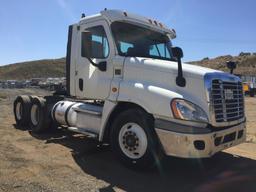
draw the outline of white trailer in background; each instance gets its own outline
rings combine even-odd
[[[90,16],[83,16],[79,22],[70,26],[69,31],[66,62],[66,72],[67,92],[45,97],[31,96],[18,96],[14,103],[14,112],[17,125],[31,128],[33,132],[39,133],[49,130],[51,122],[61,127],[76,132],[92,136],[99,141],[110,144],[115,154],[122,162],[131,167],[148,167],[160,160],[163,154],[187,158],[200,158],[209,157],[222,150],[243,142],[246,136],[245,129],[244,101],[241,80],[236,76],[223,72],[188,64],[181,63],[181,58],[183,54],[181,49],[172,45],[171,40],[176,37],[175,31],[168,28],[160,22],[123,11],[113,10],[104,10],[98,14]]]

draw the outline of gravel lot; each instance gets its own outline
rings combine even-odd
[[[52,133],[40,135],[35,135],[28,131],[24,131],[14,128],[15,123],[12,111],[12,104],[16,95],[23,94],[29,94],[44,95],[48,93],[46,91],[29,89],[23,90],[0,90],[0,171],[0,192],[11,191],[59,191],[63,192],[68,191],[98,191],[102,192],[123,191],[194,191],[202,192],[223,191],[234,191],[256,192],[256,98],[246,98],[247,128],[247,142],[222,152],[207,160],[190,160],[174,158],[169,157],[165,159],[158,169],[145,172],[135,172],[124,167],[116,160],[112,154],[109,146],[99,146],[97,142],[89,138],[62,130]]]

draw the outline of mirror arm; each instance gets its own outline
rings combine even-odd
[[[87,58],[91,64],[95,67],[96,67],[101,71],[106,71],[106,63],[107,62],[103,61],[98,64],[97,64],[94,62],[93,62],[91,58],[87,57]]]
[[[177,58],[178,62],[178,76],[176,78],[176,84],[181,87],[185,87],[186,85],[186,80],[183,76],[182,66],[181,59],[182,58]]]
[[[177,59],[178,69],[178,74],[176,78],[176,85],[180,86],[181,87],[185,87],[186,85],[186,80],[183,75],[182,64],[181,59],[183,56],[183,52],[181,48],[177,47],[172,47],[171,52],[172,50],[173,56]]]
[[[98,65],[97,64],[93,62],[91,58],[87,57],[87,58],[92,65],[98,68]]]

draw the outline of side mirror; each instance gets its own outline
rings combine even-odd
[[[89,31],[85,31],[83,32],[82,33],[82,50],[81,48],[82,52],[81,50],[82,57],[91,58],[92,56],[92,33]]]
[[[226,64],[227,68],[230,69],[230,73],[233,74],[233,70],[236,69],[236,62],[231,61],[227,61]]]
[[[173,57],[178,58],[176,59],[181,58],[183,57],[183,52],[181,48],[179,47],[172,47],[172,51],[171,49],[173,56]]]
[[[99,62],[97,65],[98,69],[101,71],[106,71],[107,69],[107,62],[105,61],[101,61],[103,62]]]

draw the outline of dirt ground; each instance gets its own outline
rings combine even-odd
[[[78,134],[75,134],[61,130],[54,133],[39,135],[35,135],[28,131],[24,131],[14,128],[15,123],[12,111],[12,104],[16,95],[21,94],[48,94],[40,90],[0,90],[0,192],[11,191],[59,191],[63,192],[68,191],[96,191],[101,192],[124,191],[196,191],[201,192],[224,191],[237,191],[256,192],[256,98],[246,98],[247,129],[247,142],[219,153],[212,158],[207,160],[189,160],[169,157],[165,159],[158,169],[145,172],[136,172],[128,169],[121,165],[113,156],[108,146],[98,146],[98,143],[93,140]]]

